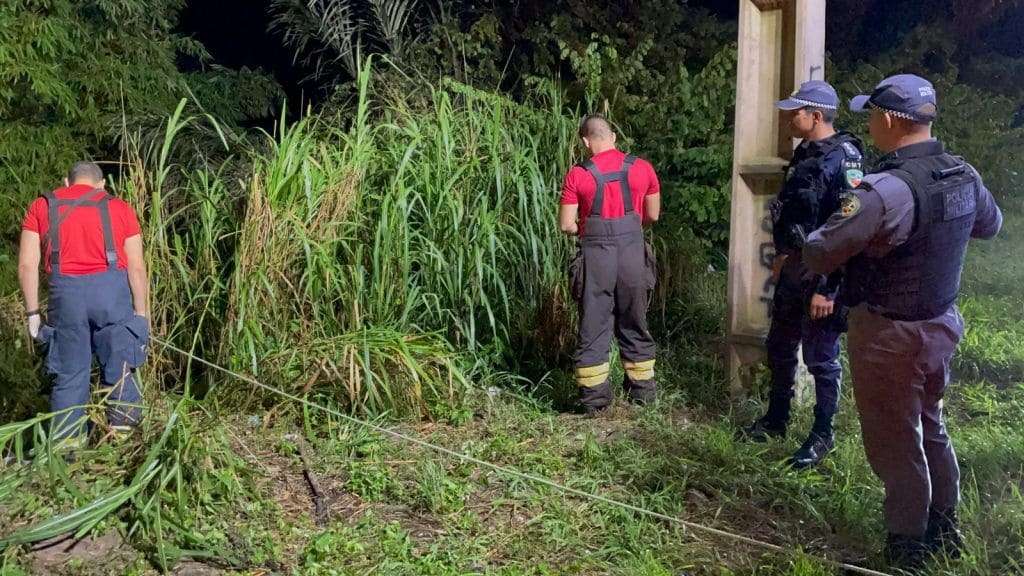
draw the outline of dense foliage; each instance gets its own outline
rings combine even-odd
[[[253,130],[250,121],[285,109],[277,86],[263,73],[217,67],[200,43],[175,26],[185,0],[15,0],[0,6],[0,166],[8,200],[0,210],[0,457],[0,573],[21,562],[18,546],[72,531],[120,530],[146,562],[166,570],[184,557],[210,557],[232,568],[334,574],[339,564],[391,573],[464,573],[471,564],[499,574],[583,573],[666,574],[724,563],[745,573],[826,574],[827,569],[801,556],[753,559],[705,545],[680,548],[681,533],[634,515],[563,499],[456,462],[393,446],[337,418],[342,412],[433,421],[419,430],[450,449],[553,477],[670,515],[695,517],[739,532],[777,520],[774,541],[858,553],[879,532],[878,491],[857,441],[854,413],[840,415],[841,444],[828,475],[796,476],[770,467],[794,446],[752,447],[734,442],[719,344],[725,319],[722,251],[727,241],[735,65],[733,2],[533,0],[506,2],[383,0],[268,0],[268,26],[311,72],[305,84],[328,96],[297,119],[278,112],[271,129]],[[26,200],[57,183],[69,163],[84,156],[104,161],[114,190],[139,210],[153,285],[153,327],[159,339],[335,411],[321,413],[256,389],[156,344],[144,374],[149,415],[137,437],[114,445],[95,405],[93,444],[81,461],[66,463],[47,449],[44,385],[14,286],[12,241]],[[664,183],[666,217],[653,230],[661,277],[650,317],[658,340],[663,401],[640,415],[590,424],[556,416],[574,390],[569,375],[575,312],[565,295],[564,265],[574,246],[554,226],[561,176],[580,155],[574,134],[578,117],[594,109],[609,114],[628,149],[653,161]],[[1024,17],[1019,1],[832,0],[830,77],[845,97],[869,89],[885,74],[912,70],[936,80],[942,100],[938,134],[979,168],[1005,205],[1020,203],[1023,91],[1013,74],[1024,69],[1024,49],[1007,49],[1006,32]],[[956,369],[972,383],[952,396],[952,411],[964,440],[969,552],[958,574],[1018,572],[1024,529],[1020,491],[1019,383],[1024,370],[1019,270],[1007,264],[1012,245],[973,251],[963,308],[970,321]],[[297,455],[306,474],[317,468],[360,512],[316,535],[308,519],[281,511],[290,482],[276,477]],[[423,545],[402,527],[363,514],[398,502],[444,526],[445,538]],[[844,113],[840,123],[863,133],[863,119]],[[749,402],[735,408],[745,418],[760,408]],[[309,463],[304,443],[316,445],[317,459]]]
[[[718,263],[726,240],[735,70],[734,24],[720,17],[721,3],[705,2],[711,10],[667,0],[593,4],[571,0],[482,7],[469,1],[444,2],[439,11],[414,0],[269,1],[267,26],[315,72],[309,80],[332,94],[313,115],[295,123],[283,118],[269,137],[237,129],[245,119],[266,114],[276,93],[271,81],[259,74],[207,66],[185,73],[178,66],[190,57],[209,62],[202,45],[174,28],[181,0],[98,0],[83,2],[19,2],[0,9],[0,106],[5,119],[0,144],[11,200],[3,214],[4,237],[14,239],[23,202],[56,180],[71,159],[91,155],[107,162],[123,193],[134,196],[152,231],[156,260],[191,254],[179,267],[198,275],[184,284],[161,282],[174,274],[155,275],[160,302],[175,310],[175,329],[192,338],[197,349],[255,372],[268,357],[284,379],[311,371],[309,360],[284,351],[322,344],[367,327],[439,338],[445,347],[475,355],[470,365],[540,377],[568,349],[569,331],[531,324],[550,311],[567,245],[542,224],[553,215],[560,171],[579,156],[571,137],[573,120],[587,110],[605,110],[621,130],[626,147],[653,160],[664,183],[666,218],[655,230],[666,278]],[[829,74],[845,96],[869,89],[881,76],[904,69],[933,77],[943,98],[939,134],[983,171],[991,188],[1005,200],[1022,184],[1016,167],[1024,131],[1011,125],[1022,91],[997,73],[1020,62],[983,39],[1013,21],[1012,3],[995,3],[974,14],[951,0],[952,22],[929,16],[908,0],[890,6],[906,18],[887,20],[886,44],[852,52],[837,41]],[[665,338],[694,314],[685,287],[666,281],[656,302],[658,333]],[[159,126],[183,95],[189,102],[184,114],[206,113],[209,120],[184,122],[163,145]],[[10,332],[3,378],[15,381],[28,367],[22,340]],[[840,6],[852,19],[846,35],[859,38],[872,30],[865,10]],[[354,82],[369,52],[384,58],[373,69],[372,96]],[[435,214],[435,201],[451,202],[464,189],[483,195]],[[7,314],[14,325],[18,314],[12,274],[7,273]],[[509,189],[528,193],[529,205],[503,208]],[[196,304],[193,290],[207,302],[200,317],[184,311]],[[347,357],[341,340],[319,355]],[[863,131],[863,119],[844,114],[840,122]],[[404,286],[409,292],[367,288],[363,275],[379,286]],[[12,396],[32,396],[36,386],[18,386]],[[543,272],[520,277],[523,264]],[[437,194],[438,201],[404,194]],[[376,409],[397,404],[378,398]],[[445,173],[459,157],[470,160]],[[954,42],[954,31],[971,41]]]
[[[271,79],[257,73],[216,69],[183,72],[177,65],[182,55],[206,61],[207,56],[201,44],[173,30],[184,0],[12,0],[0,6],[0,178],[5,184],[5,208],[0,214],[3,236],[9,240],[22,206],[34,196],[57,185],[71,162],[88,156],[103,161],[107,170],[117,172],[117,140],[127,127],[158,127],[182,97],[192,96],[197,103],[228,124],[250,117],[268,115],[276,104],[278,90]]]

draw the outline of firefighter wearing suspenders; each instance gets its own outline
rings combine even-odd
[[[612,334],[616,337],[625,370],[624,388],[629,399],[638,404],[650,403],[655,397],[655,344],[648,329],[647,310],[655,279],[653,254],[644,239],[643,226],[657,220],[660,210],[660,190],[657,177],[650,163],[615,149],[615,132],[603,117],[592,114],[581,123],[580,135],[592,158],[583,164],[572,168],[566,177],[561,201],[560,224],[562,232],[580,237],[580,250],[571,266],[572,291],[581,308],[575,374],[582,406],[589,413],[600,412],[612,403],[613,393],[609,378],[609,356]]]
[[[52,435],[62,439],[82,439],[86,426],[85,408],[91,401],[91,370],[94,355],[100,364],[109,425],[117,431],[130,431],[140,421],[142,400],[134,370],[144,362],[149,333],[147,314],[148,286],[139,224],[130,205],[103,190],[103,172],[93,163],[79,162],[71,169],[65,187],[44,194],[31,205],[23,223],[19,259],[19,274],[30,336],[45,349],[45,369],[53,378],[51,408],[56,414]],[[47,314],[45,320],[39,308],[39,271],[41,260],[47,272],[48,286]]]

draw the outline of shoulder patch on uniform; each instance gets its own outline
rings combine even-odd
[[[847,188],[855,188],[859,186],[863,180],[864,174],[862,170],[848,167],[845,172],[845,180]]]
[[[848,155],[852,157],[860,158],[861,154],[859,150],[852,143],[848,141],[843,141],[842,146]]]
[[[840,214],[842,218],[848,218],[853,216],[860,212],[862,205],[860,198],[854,193],[848,192],[841,195],[840,200],[839,214]]]

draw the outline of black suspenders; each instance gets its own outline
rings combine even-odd
[[[591,158],[583,166],[594,178],[596,182],[596,192],[590,216],[600,217],[602,212],[605,186],[607,183],[619,181],[620,187],[626,216],[635,212],[632,200],[632,195],[628,180],[628,174],[631,167],[637,158],[631,155],[626,155],[620,171],[604,174],[599,171]]]
[[[117,269],[118,258],[114,243],[114,239],[109,209],[109,201],[112,197],[101,189],[97,188],[85,193],[77,199],[72,200],[58,199],[53,192],[47,192],[42,195],[48,202],[49,225],[47,233],[47,242],[50,253],[51,276],[59,274],[60,258],[60,224],[76,209],[83,206],[94,207],[99,210],[104,240],[106,260],[109,272]],[[91,200],[98,192],[103,194],[96,200]],[[62,213],[60,207],[67,207]]]

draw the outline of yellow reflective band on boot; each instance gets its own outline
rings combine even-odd
[[[628,378],[632,381],[636,382],[652,380],[655,376],[655,359],[638,362],[623,361],[623,365]]]
[[[606,382],[609,373],[610,367],[609,363],[604,363],[600,365],[590,367],[576,368],[575,373],[577,384],[582,387],[593,387],[598,386]]]

